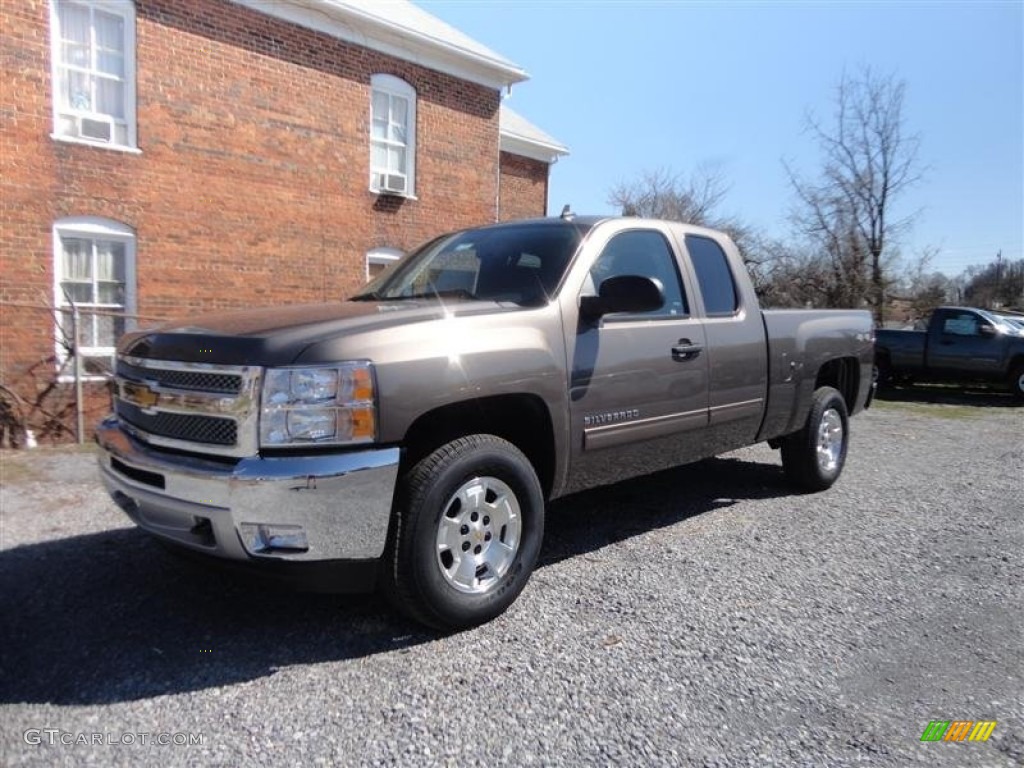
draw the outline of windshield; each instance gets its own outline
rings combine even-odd
[[[985,310],[978,310],[979,315],[986,319],[1002,332],[1012,335],[1018,335],[1018,329],[1010,319]]]
[[[417,298],[449,297],[512,302],[523,305],[543,304],[550,299],[582,238],[582,230],[571,225],[525,224],[521,226],[503,226],[465,231],[444,236],[430,242],[365,287],[355,300],[397,300]]]
[[[1016,335],[1024,335],[1024,317],[999,315],[997,316],[1002,323],[1009,327],[1010,331]]]

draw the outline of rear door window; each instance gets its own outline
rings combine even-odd
[[[703,298],[706,314],[710,316],[733,315],[738,308],[738,298],[735,282],[726,255],[717,242],[710,238],[696,235],[686,235],[685,240]]]

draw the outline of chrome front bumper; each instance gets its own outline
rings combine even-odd
[[[115,416],[99,424],[95,435],[101,450],[99,461],[102,480],[114,500],[138,526],[151,533],[197,551],[232,560],[256,563],[263,561],[309,562],[376,559],[383,555],[399,461],[398,447],[330,454],[265,458],[253,457],[226,462],[158,452],[120,429]],[[266,530],[302,531],[305,548],[291,540],[265,538]],[[272,546],[275,541],[286,541],[287,547]]]

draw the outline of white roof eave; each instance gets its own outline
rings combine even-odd
[[[568,148],[519,114],[504,103],[501,108],[499,122],[500,148],[504,151],[546,162],[550,164],[556,162],[558,158],[569,154]]]
[[[570,153],[568,148],[562,145],[549,143],[503,131],[500,134],[500,150],[551,164],[557,161],[559,157],[566,156]]]
[[[231,0],[236,3],[264,14],[450,75],[496,89],[505,88],[528,79],[528,74],[515,64],[499,57],[490,56],[446,40],[420,32],[376,15],[371,12],[337,0]]]

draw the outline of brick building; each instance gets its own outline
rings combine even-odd
[[[80,306],[79,346],[89,357],[89,371],[107,368],[115,337],[128,327],[209,310],[338,299],[406,251],[447,229],[546,213],[549,166],[567,149],[500,103],[504,92],[528,77],[520,67],[409,3],[362,0],[24,0],[2,4],[0,132],[0,384],[17,393],[33,427],[58,437],[69,413],[68,306]],[[101,385],[94,383],[89,424],[106,408]]]

